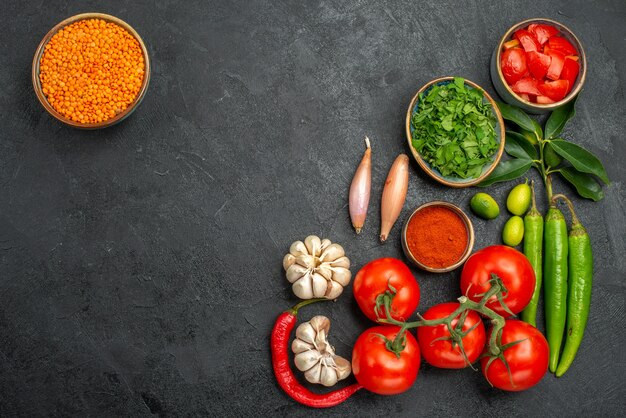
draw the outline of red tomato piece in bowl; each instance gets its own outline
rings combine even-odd
[[[527,66],[526,55],[521,48],[511,48],[503,51],[501,58],[501,69],[505,79],[508,84],[513,84],[524,76],[527,71]]]
[[[527,64],[530,72],[535,78],[539,79],[543,79],[548,71],[551,63],[551,58],[549,55],[541,53],[542,52],[533,51],[527,54]]]
[[[513,83],[512,89],[515,93],[522,94],[534,95],[538,95],[542,94],[539,88],[539,81],[531,77],[525,77],[517,81],[514,85]]]
[[[546,73],[546,77],[551,80],[559,80],[561,72],[563,68],[565,57],[561,52],[554,50],[550,49],[547,53],[551,59],[550,65]]]
[[[552,26],[543,24],[529,24],[528,31],[533,35],[534,35],[538,42],[543,46],[551,37],[559,34],[559,30]]]
[[[514,37],[520,42],[525,52],[536,51],[541,51],[541,46],[534,36],[528,31],[524,29],[519,29],[514,33]]]
[[[569,91],[569,81],[565,80],[557,80],[555,81],[547,81],[539,85],[539,89],[542,94],[555,101],[560,101],[566,96]]]
[[[565,57],[564,64],[561,73],[560,77],[561,79],[569,81],[569,88],[571,89],[575,83],[579,72],[580,66],[577,60],[572,59],[569,57]]]
[[[552,36],[548,41],[548,45],[551,50],[555,50],[560,52],[565,55],[579,55],[576,49],[569,41],[562,37],[558,36]]]

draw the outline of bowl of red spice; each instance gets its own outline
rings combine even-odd
[[[453,204],[443,201],[434,201],[425,204],[415,209],[406,222],[402,232],[402,246],[405,254],[414,264],[423,269],[430,272],[440,273],[452,271],[464,263],[471,253],[474,245],[474,230],[470,219],[460,208]]]
[[[141,102],[146,93],[150,77],[150,62],[145,44],[137,32],[128,24],[122,20],[110,15],[99,13],[85,13],[73,16],[60,22],[49,31],[38,46],[33,60],[32,71],[32,80],[35,92],[39,100],[48,113],[65,124],[81,129],[98,129],[116,124],[131,114]]]

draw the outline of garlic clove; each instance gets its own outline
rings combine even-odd
[[[322,252],[329,246],[333,243],[328,239],[323,239],[321,242],[321,246],[320,248]]]
[[[330,327],[330,321],[326,316],[320,315],[318,315],[314,317],[309,321],[310,324],[316,332],[324,331],[326,335],[327,334],[328,334]]]
[[[296,281],[300,278],[310,273],[310,270],[298,264],[294,264],[288,268],[286,272],[286,277],[289,282],[292,283]]]
[[[315,272],[319,273],[321,275],[327,280],[331,280],[333,273],[332,269],[328,263],[324,263],[319,266],[319,267],[315,269]]]
[[[326,293],[328,287],[330,282],[321,275],[317,273],[313,273],[310,277],[311,277],[312,287],[314,297],[325,297]]]
[[[283,259],[283,266],[284,270],[286,270],[295,263],[296,257],[290,253],[287,253]]]
[[[348,285],[351,279],[351,271],[343,267],[333,268],[332,280],[338,283],[344,287]]]
[[[340,267],[348,269],[350,268],[350,260],[346,257],[344,256],[327,263],[332,267]]]
[[[307,254],[303,255],[300,255],[296,257],[296,263],[304,267],[312,269],[315,268],[315,257]]]
[[[313,292],[312,281],[309,273],[299,279],[293,283],[292,288],[293,291],[296,296],[302,299],[310,299],[314,297]]]
[[[340,356],[336,355],[333,358],[335,364],[335,368],[337,375],[338,380],[342,380],[346,378],[350,375],[351,371],[351,362]]]
[[[342,246],[338,244],[332,244],[326,248],[322,254],[321,253],[320,260],[323,262],[331,262],[345,255],[345,252]]]
[[[306,380],[310,382],[311,383],[320,383],[321,377],[322,367],[323,367],[321,363],[317,361],[317,363],[313,365],[308,369],[304,373]]]
[[[325,297],[332,300],[335,299],[341,295],[344,289],[342,285],[332,280],[328,282],[328,286],[326,292]]]
[[[321,384],[328,387],[336,384],[338,380],[337,371],[332,367],[328,366],[324,366],[321,368],[320,381]]]
[[[299,371],[308,371],[313,368],[317,366],[319,367],[320,360],[322,356],[319,351],[315,350],[310,350],[297,354],[294,358],[294,362]]]
[[[295,338],[292,343],[291,347],[294,354],[298,354],[302,352],[315,349],[316,348],[312,345],[298,338]]]
[[[311,235],[305,238],[304,243],[308,251],[309,255],[318,257],[320,255],[321,251],[321,242],[320,238],[314,235]]]
[[[298,326],[296,330],[296,337],[311,345],[315,346],[315,343],[317,332],[313,326],[309,322],[305,322]]]
[[[307,249],[305,245],[302,241],[296,241],[291,244],[289,252],[296,257],[300,255],[302,255],[309,254]]]

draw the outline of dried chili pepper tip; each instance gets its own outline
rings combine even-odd
[[[99,19],[87,19],[72,23],[57,32],[44,48],[44,52],[40,61],[40,79],[43,93],[53,108],[67,118],[82,123],[98,123],[110,119],[125,110],[136,98],[141,88],[145,71],[145,65],[141,47],[137,39],[119,25]]]

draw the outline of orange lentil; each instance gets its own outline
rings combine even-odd
[[[40,72],[39,76],[44,94],[53,108],[67,118],[82,123],[97,123],[113,118],[133,103],[140,90],[144,75],[144,59],[140,44],[134,36],[117,24],[99,19],[87,19],[75,22],[61,29],[53,36],[45,47],[40,63]]]

